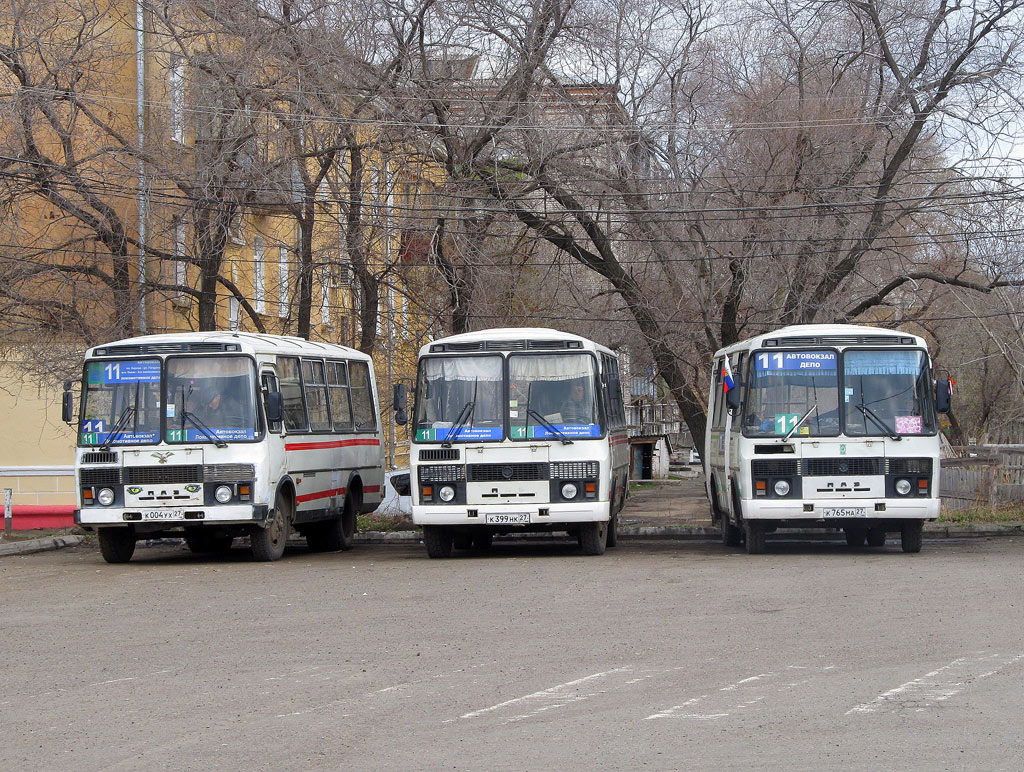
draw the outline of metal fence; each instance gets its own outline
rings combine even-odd
[[[955,449],[960,455],[942,459],[941,466],[940,492],[944,507],[955,510],[975,508],[995,508],[1020,504],[1024,509],[1024,445],[986,445]]]

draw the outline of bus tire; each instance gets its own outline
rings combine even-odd
[[[489,531],[481,531],[474,534],[472,538],[472,546],[475,550],[486,551],[491,549],[493,541],[493,533]]]
[[[719,507],[717,501],[717,497],[713,487],[712,492],[714,499],[712,504],[718,513],[722,542],[726,547],[735,547],[739,546],[742,540],[742,532],[740,528],[732,524],[730,514]],[[736,512],[740,509],[738,496],[734,489],[733,494],[733,505]]]
[[[617,537],[618,515],[616,514],[609,519],[607,530],[606,547],[611,548],[615,548],[617,545]]]
[[[764,554],[766,550],[766,529],[763,523],[756,521],[747,521],[745,525],[746,548],[747,554]]]
[[[351,496],[346,496],[340,515],[325,522],[316,524],[308,529],[306,533],[306,539],[309,549],[316,552],[327,551],[347,551],[352,549],[354,537],[357,529],[356,503]]]
[[[600,555],[604,554],[607,540],[608,522],[604,521],[601,522],[592,522],[580,524],[579,539],[580,547],[584,555]]]
[[[434,559],[445,559],[451,556],[453,544],[453,533],[443,526],[427,525],[423,525],[423,536],[429,558]]]
[[[254,527],[250,535],[251,549],[254,559],[261,561],[276,561],[283,556],[290,529],[292,507],[290,497],[284,491],[279,490],[276,497],[273,516],[265,527]]]
[[[919,520],[904,522],[901,528],[901,543],[902,551],[906,553],[917,553],[921,551],[923,539],[923,522]]]
[[[884,528],[878,527],[868,529],[867,534],[867,544],[872,547],[879,547],[884,546],[886,539],[886,532]]]
[[[852,527],[843,529],[847,545],[851,548],[858,549],[863,547],[867,538],[867,531],[861,528]]]
[[[98,538],[101,554],[105,561],[112,564],[126,563],[130,561],[135,551],[136,541],[134,530],[130,527],[103,527],[98,529]]]

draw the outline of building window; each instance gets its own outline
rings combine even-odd
[[[231,294],[229,301],[229,329],[233,331],[239,330],[240,326],[240,309],[238,300],[234,294]],[[231,271],[231,278],[233,283],[237,286],[237,272],[236,267],[233,263]]]
[[[321,288],[321,324],[326,327],[330,325],[331,320],[330,315],[328,270],[326,266],[319,271]]]
[[[184,259],[186,254],[186,238],[185,223],[181,217],[177,216],[173,218],[174,236],[174,253],[175,257],[174,270],[174,279],[177,287],[182,288],[186,286],[187,279],[186,264]]]
[[[288,249],[284,246],[279,246],[278,265],[279,278],[278,291],[278,298],[279,310],[278,314],[280,318],[287,318],[289,315],[289,262]]]
[[[257,313],[262,314],[266,313],[265,290],[265,270],[264,247],[263,238],[257,234],[254,238],[253,256],[254,254],[254,271],[253,275],[254,287],[254,308]]]
[[[170,112],[170,134],[172,141],[182,144],[185,142],[185,66],[183,57],[172,54],[169,68],[168,77]]]

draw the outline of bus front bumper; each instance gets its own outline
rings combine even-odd
[[[413,522],[418,525],[451,525],[503,527],[514,529],[518,526],[527,526],[569,523],[604,522],[609,520],[609,502],[575,502],[537,506],[475,506],[459,505],[455,506],[413,505],[412,510]]]
[[[160,525],[169,527],[214,523],[221,525],[262,523],[268,517],[268,509],[267,505],[238,504],[234,505],[196,506],[177,508],[161,508],[145,509],[89,506],[76,510],[75,523],[83,526],[138,525]]]
[[[941,502],[938,498],[908,499],[903,500],[895,499],[817,499],[808,501],[796,500],[745,500],[741,502],[742,514],[745,520],[827,521],[831,525],[838,521],[854,523],[859,520],[933,520],[939,517]]]

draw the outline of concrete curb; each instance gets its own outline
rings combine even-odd
[[[80,535],[63,535],[61,536],[40,538],[14,542],[0,542],[0,557],[8,555],[21,555],[58,549],[79,544],[86,538]]]
[[[1024,536],[1024,522],[1007,523],[961,524],[924,523],[924,537],[929,539],[950,538],[998,538]],[[630,540],[712,540],[721,538],[718,527],[698,525],[672,526],[620,526],[618,533],[619,539]],[[387,532],[363,532],[355,534],[353,542],[368,544],[406,544],[422,542],[422,533],[418,530]],[[777,533],[784,538],[807,540],[835,540],[843,537],[840,532],[824,529],[786,529]],[[519,539],[536,538],[540,539],[561,538],[565,534],[553,534],[541,533],[525,533],[512,537]]]

